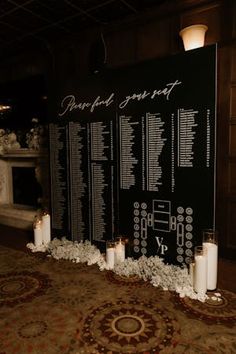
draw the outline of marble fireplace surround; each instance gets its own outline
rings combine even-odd
[[[12,171],[12,167],[30,167],[39,168],[41,165],[42,154],[38,151],[27,149],[20,148],[22,149],[12,150],[7,152],[0,156],[0,224],[2,224],[22,229],[32,229],[33,220],[37,210],[32,207],[13,203],[13,194]]]

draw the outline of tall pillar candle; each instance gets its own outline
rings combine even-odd
[[[43,243],[46,244],[50,242],[51,240],[51,226],[50,215],[46,212],[44,212],[42,216],[42,223],[43,239]]]
[[[115,242],[113,241],[107,241],[106,246],[106,262],[109,269],[113,269],[114,268],[115,260]]]
[[[205,249],[201,246],[197,246],[196,248],[195,246],[194,258],[195,262],[194,281],[194,289],[196,292],[201,294],[205,294],[207,290],[207,258]]]
[[[43,241],[42,223],[42,221],[37,219],[36,219],[33,225],[34,235],[34,244],[36,247],[42,245]]]
[[[125,258],[125,244],[122,238],[123,237],[119,237],[116,239],[115,250],[115,261],[116,263],[123,262],[124,262]]]
[[[210,290],[215,290],[217,286],[217,281],[218,261],[218,252],[217,235],[216,231],[212,230],[204,230],[203,233],[203,246],[206,250],[207,254],[207,289]]]

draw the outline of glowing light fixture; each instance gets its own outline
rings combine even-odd
[[[0,113],[2,113],[10,110],[11,108],[11,106],[7,105],[0,104]]]
[[[186,51],[204,46],[205,38],[205,34],[208,28],[206,25],[199,24],[195,25],[189,26],[181,30],[179,33],[183,41],[184,47]]]

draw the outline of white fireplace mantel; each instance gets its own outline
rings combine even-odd
[[[39,150],[33,150],[26,148],[22,148],[18,149],[12,149],[5,152],[4,154],[0,155],[0,159],[4,159],[21,158],[37,158],[42,155],[42,152]]]
[[[11,226],[19,228],[28,229],[32,228],[33,220],[37,210],[29,206],[17,205],[13,203],[13,192],[12,171],[12,167],[38,167],[42,158],[45,153],[44,151],[39,151],[21,148],[16,150],[10,150],[1,155],[0,156],[0,223],[2,224]]]

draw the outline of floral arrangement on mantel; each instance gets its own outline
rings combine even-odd
[[[161,258],[157,256],[145,257],[147,256],[142,256],[138,259],[128,258],[124,261],[116,264],[113,270],[117,275],[129,277],[137,276],[145,281],[150,281],[151,284],[156,287],[160,287],[164,290],[176,291],[180,297],[187,297],[204,302],[208,297],[207,295],[197,294],[193,289],[187,267],[181,267],[173,265],[165,264]],[[64,237],[60,239],[55,238],[46,245],[41,245],[37,247],[32,243],[27,244],[27,247],[33,252],[48,252],[50,257],[52,257],[58,260],[63,259],[78,263],[87,263],[87,265],[97,264],[101,271],[108,270],[104,256],[97,247],[93,245],[88,241],[75,242],[69,241]],[[220,298],[220,293],[215,293],[215,299],[211,298],[216,301]]]
[[[44,136],[43,138],[44,130],[43,126],[39,124],[39,122],[38,118],[32,118],[32,122],[33,126],[27,134],[26,132],[26,143],[29,149],[37,150],[41,149],[40,148],[43,144]]]
[[[17,140],[17,135],[13,132],[9,132],[3,129],[0,129],[0,155],[7,151],[14,149],[18,149],[21,147],[19,142]]]
[[[32,123],[32,127],[25,135],[25,141],[22,145],[26,145],[28,149],[35,150],[40,150],[40,148],[44,146],[45,141],[44,132],[44,128],[43,126],[39,124],[39,122],[38,118],[32,118],[31,123]],[[4,154],[6,152],[13,150],[21,149],[22,147],[19,141],[18,142],[17,132],[7,130],[3,129],[0,129],[0,155]]]

